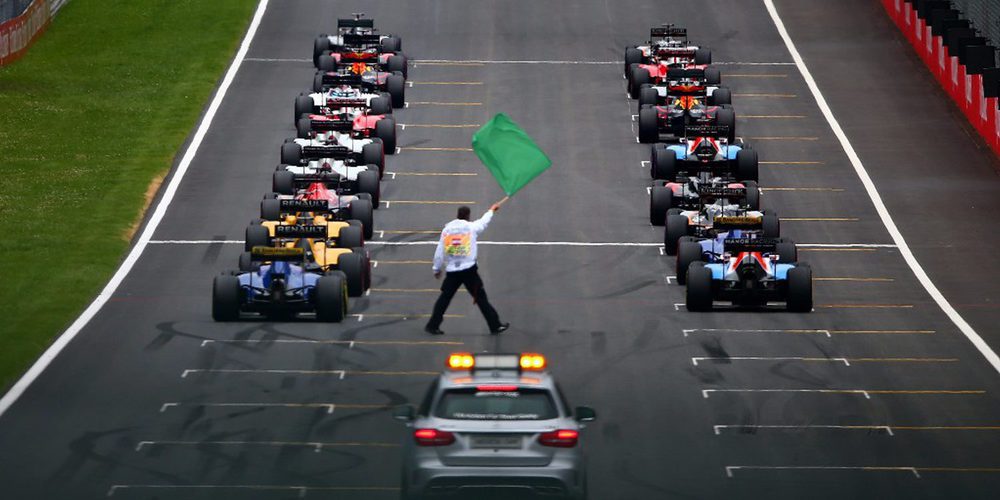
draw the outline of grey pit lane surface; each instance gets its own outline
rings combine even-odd
[[[416,400],[452,349],[544,352],[572,402],[596,407],[601,419],[585,431],[592,498],[794,498],[992,498],[997,485],[997,376],[927,296],[894,248],[811,249],[800,254],[822,278],[879,278],[892,281],[816,281],[817,310],[810,315],[737,311],[695,314],[675,310],[684,288],[666,282],[674,263],[651,247],[482,246],[481,264],[488,292],[512,330],[492,338],[467,295],[457,295],[440,339],[420,332],[438,284],[429,277],[430,246],[372,245],[375,291],[351,304],[355,317],[336,327],[307,321],[216,324],[210,320],[209,278],[235,264],[240,245],[151,245],[105,309],[0,420],[0,476],[7,498],[185,498],[395,498],[403,428],[389,417],[388,406]],[[984,245],[957,245],[974,221],[956,220],[926,201],[932,194],[946,206],[996,207],[993,161],[965,137],[958,119],[873,1],[821,2],[778,1],[780,14],[922,263],[953,302],[978,304],[997,299],[996,285],[980,279],[997,265],[981,257],[996,237],[983,234]],[[397,112],[398,122],[412,124],[480,124],[502,110],[521,123],[553,158],[555,166],[502,209],[483,239],[495,241],[657,242],[663,234],[646,223],[647,147],[635,144],[619,65],[426,65],[412,66],[407,101],[482,103],[470,106],[413,105]],[[572,9],[552,2],[347,2],[272,2],[248,55],[255,59],[307,58],[312,36],[328,28],[337,16],[364,9],[385,30],[401,34],[411,59],[617,61],[624,45],[642,40],[652,22],[676,21],[724,61],[786,62],[790,59],[761,2],[676,2],[667,7],[647,2],[586,2]],[[839,191],[768,191],[764,203],[784,217],[853,219],[848,221],[787,221],[784,233],[804,243],[892,243],[794,66],[726,66],[722,77],[734,90],[739,115],[797,115],[799,119],[741,119],[739,125],[762,155],[762,187],[843,189]],[[308,62],[246,60],[155,239],[240,239],[269,183],[281,139],[291,135],[290,103],[313,74]],[[474,201],[477,214],[501,195],[471,152],[409,150],[388,159],[388,170],[400,173],[479,173],[470,177],[398,175],[382,184],[386,200]],[[378,242],[431,241],[433,234],[391,232],[436,230],[454,214],[454,204],[396,204],[377,212]],[[473,128],[408,127],[399,137],[403,148],[467,148]],[[960,309],[988,339],[992,308]],[[858,112],[857,91],[868,94],[873,112]],[[957,269],[950,261],[969,258],[984,266]],[[483,82],[478,85],[424,85],[419,82]]]

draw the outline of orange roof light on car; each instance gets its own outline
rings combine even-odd
[[[453,353],[448,357],[447,366],[453,370],[471,370],[475,365],[475,357],[470,353]]]
[[[543,355],[535,353],[484,353],[474,354],[466,352],[451,353],[445,362],[450,371],[486,371],[490,370],[509,371],[544,371],[547,366],[547,360]]]
[[[523,370],[537,371],[542,370],[546,367],[546,359],[543,355],[534,353],[523,353],[520,357],[520,368]]]

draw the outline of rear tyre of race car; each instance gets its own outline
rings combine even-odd
[[[645,84],[640,88],[639,97],[639,104],[640,108],[645,105],[657,105],[658,92],[649,84]]]
[[[364,245],[363,229],[355,225],[352,225],[341,229],[338,237],[337,246],[339,248],[349,248],[360,247]]]
[[[655,143],[659,138],[657,111],[654,107],[644,107],[639,110],[639,125],[638,138],[641,143]]]
[[[396,52],[401,50],[401,39],[397,37],[387,37],[380,40],[380,51],[384,53]]]
[[[724,87],[718,87],[709,98],[710,104],[715,106],[732,105],[731,89]]]
[[[271,240],[268,228],[260,225],[249,225],[245,231],[245,251],[251,251],[254,246],[271,246]]]
[[[234,321],[239,318],[240,308],[240,293],[241,291],[238,277],[229,275],[220,275],[215,277],[213,283],[212,306],[212,316],[214,320],[219,322]]]
[[[261,218],[268,221],[277,221],[280,217],[280,202],[276,199],[265,199],[261,201],[260,210]]]
[[[324,322],[341,322],[346,317],[348,296],[346,279],[343,273],[333,272],[319,278],[313,291],[314,295],[313,299],[316,313],[316,320]]]
[[[743,149],[737,152],[736,159],[736,178],[746,181],[759,181],[759,165],[756,151],[747,149]]]
[[[356,247],[351,249],[353,253],[354,253],[362,257],[362,267],[364,271],[364,287],[366,291],[371,288],[371,260],[368,251],[362,247]]]
[[[710,49],[698,48],[695,52],[695,65],[704,65],[711,64],[712,60],[712,54]]]
[[[686,216],[680,215],[680,210],[675,208],[668,210],[665,224],[664,239],[664,250],[667,255],[676,255],[680,238],[688,235],[689,220]]]
[[[384,172],[385,165],[384,158],[385,144],[380,139],[376,138],[377,142],[364,145],[362,149],[362,156],[361,163],[367,165],[376,165],[379,178]]]
[[[639,66],[635,66],[631,68],[632,74],[629,83],[629,94],[632,99],[638,99],[639,95],[639,90],[643,84],[651,84],[651,74],[645,69]]]
[[[787,309],[792,312],[810,312],[813,307],[813,298],[812,271],[809,266],[799,265],[789,271],[787,276],[788,280],[788,286]]]
[[[665,224],[666,216],[668,210],[673,207],[673,191],[670,187],[660,186],[653,186],[650,191],[649,214],[650,223],[654,226],[661,226]]]
[[[679,242],[676,263],[676,277],[678,284],[685,285],[687,278],[687,272],[692,263],[702,260],[702,247],[698,242],[688,237],[682,237]]]
[[[380,202],[380,189],[379,174],[378,170],[372,169],[358,173],[357,180],[358,187],[357,190],[360,193],[367,193],[371,195],[373,205],[377,206]]]
[[[314,66],[318,67],[319,61],[320,56],[326,51],[330,50],[331,48],[330,42],[328,37],[321,35],[315,39],[314,43],[314,47],[313,60]]]
[[[385,154],[395,154],[396,144],[396,123],[394,119],[390,117],[386,117],[376,122],[375,127],[375,137],[381,139],[383,144],[383,150]]]
[[[773,214],[764,214],[762,217],[762,231],[763,237],[770,238],[776,238],[780,237],[780,221],[777,215]]]
[[[760,190],[757,182],[753,180],[745,180],[741,182],[745,185],[746,193],[746,202],[749,209],[754,210],[760,210]]]
[[[245,251],[240,254],[238,262],[238,269],[242,272],[255,272],[259,270],[260,265],[258,262],[254,262],[252,259],[251,253]]]
[[[282,144],[280,152],[280,161],[282,164],[293,165],[299,165],[301,158],[301,147],[298,143],[291,142]]]
[[[312,88],[313,92],[323,92],[323,72],[318,72],[314,75],[314,79]]]
[[[779,263],[792,263],[797,262],[797,248],[795,244],[792,240],[785,238],[779,238],[779,241],[776,246],[776,252],[779,256]]]
[[[294,194],[294,175],[290,172],[286,170],[279,170],[274,173],[272,179],[272,190],[277,193],[285,195],[290,195]]]
[[[676,164],[677,160],[675,153],[663,144],[656,144],[652,147],[651,160],[651,178],[672,181],[676,180],[677,172],[677,168]]]
[[[293,123],[297,123],[302,116],[303,115],[312,113],[314,104],[313,99],[306,95],[300,95],[295,98],[294,110]]]
[[[370,114],[377,115],[387,115],[392,113],[392,106],[391,97],[387,93],[386,97],[376,97],[371,99],[369,108]]]
[[[312,133],[311,119],[307,117],[299,118],[296,124],[297,137],[300,138],[306,139],[311,137]]]
[[[348,295],[352,297],[357,297],[362,296],[365,290],[364,283],[364,273],[362,256],[352,253],[348,253],[339,255],[337,266],[339,270],[345,274],[347,283]]]
[[[710,85],[717,85],[721,83],[721,73],[719,69],[711,67],[704,69],[705,84]]]
[[[736,118],[735,111],[730,108],[721,108],[716,111],[716,126],[728,126],[728,139],[731,144],[735,141],[736,133],[735,135],[736,127]]]
[[[392,104],[394,108],[401,108],[405,106],[405,78],[399,75],[389,75],[386,80],[386,88],[392,99]]]
[[[349,208],[350,218],[359,221],[362,226],[365,239],[371,239],[373,236],[374,228],[373,204],[372,200],[360,198],[350,202]]]
[[[699,261],[693,263],[688,267],[686,277],[686,306],[688,311],[697,312],[710,311],[713,306],[712,281],[712,273],[710,269],[706,268],[703,262]]]
[[[624,55],[624,73],[627,78],[628,76],[628,71],[632,64],[641,64],[643,61],[643,56],[642,51],[635,47],[626,47]]]
[[[391,72],[398,71],[402,73],[405,78],[408,74],[407,69],[407,59],[405,55],[401,54],[397,54],[389,57],[387,63],[387,71]]]
[[[332,56],[328,55],[321,55],[318,59],[318,67],[319,71],[324,72],[332,72],[336,71],[337,67],[336,60]]]

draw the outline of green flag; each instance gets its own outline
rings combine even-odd
[[[481,161],[491,172],[507,196],[511,196],[551,166],[551,161],[535,143],[531,137],[505,114],[499,113],[477,131],[473,136],[472,147]]]

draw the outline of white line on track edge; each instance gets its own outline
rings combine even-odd
[[[82,313],[52,344],[0,400],[0,416],[2,416],[59,354],[82,330],[110,298],[132,269],[142,254],[162,219],[198,149],[208,131],[217,112],[247,53],[260,24],[269,0],[261,0],[238,51],[217,90],[194,135],[153,213],[136,243],[118,269],[101,292]]]
[[[967,323],[942,294],[926,273],[913,254],[895,223],[860,158],[840,125],[797,49],[777,11],[773,0],[762,0],[787,48],[826,120],[836,136],[854,168],[883,223],[904,259],[921,284],[940,308],[986,359],[999,374],[1000,372],[1000,358],[971,326]]]

